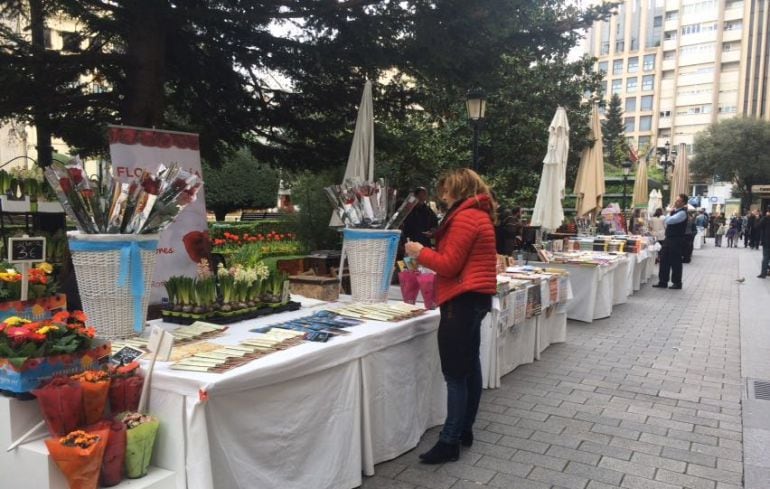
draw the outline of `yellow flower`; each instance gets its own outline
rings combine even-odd
[[[59,329],[58,326],[54,325],[47,325],[38,329],[35,333],[44,335],[50,332],[51,331],[55,331]]]
[[[3,322],[9,327],[16,327],[21,326],[21,325],[30,323],[32,321],[16,316],[11,316],[13,317],[6,318]]]
[[[44,262],[39,263],[36,268],[43,270],[46,274],[51,274],[53,271],[53,267],[50,263]]]

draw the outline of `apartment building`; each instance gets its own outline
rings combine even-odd
[[[717,121],[740,114],[751,115],[770,119],[770,109],[767,105],[768,60],[767,33],[770,8],[767,1],[753,0],[625,0],[610,20],[595,23],[587,38],[587,52],[598,58],[597,69],[606,74],[605,97],[617,92],[623,102],[626,134],[630,143],[643,150],[651,145],[662,147],[668,141],[673,148],[680,143],[686,143],[691,154],[694,135]]]
[[[32,159],[37,159],[37,140],[35,127],[18,121],[0,121],[0,166],[7,171],[16,167],[29,168],[34,164]],[[81,36],[77,34],[77,24],[72,20],[64,17],[56,16],[48,18],[46,23],[45,40],[47,49],[69,52],[74,52],[80,49],[83,42]],[[0,22],[10,27],[18,33],[24,33],[25,24],[21,18],[0,18]],[[51,142],[55,153],[67,154],[69,148],[62,140],[54,138]]]

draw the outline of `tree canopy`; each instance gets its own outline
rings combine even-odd
[[[488,120],[482,134],[482,170],[491,178],[516,188],[537,178],[539,162],[545,154],[547,126],[558,103],[568,107],[575,151],[581,148],[586,110],[580,99],[586,91],[594,93],[598,85],[589,61],[567,62],[567,53],[578,42],[578,30],[607,15],[613,4],[582,9],[565,0],[343,0],[233,0],[228,2],[152,0],[117,2],[104,0],[0,0],[3,14],[20,14],[21,30],[4,23],[0,29],[0,118],[18,118],[34,123],[35,115],[48,114],[51,132],[87,154],[105,150],[101,129],[106,122],[200,132],[203,156],[214,162],[218,153],[247,145],[260,161],[291,169],[343,166],[351,140],[356,108],[365,79],[374,80],[378,168],[402,179],[404,169],[415,165],[429,179],[438,167],[460,165],[470,160],[470,131],[465,120],[464,94],[476,84],[489,93]],[[61,14],[75,20],[84,39],[79,48],[63,51],[43,49],[29,41],[28,30],[34,26],[29,14],[31,5],[39,5],[48,19]]]
[[[767,184],[770,179],[770,155],[767,150],[770,145],[770,122],[746,117],[736,117],[716,123],[696,135],[694,143],[694,154],[690,170],[696,177],[706,180],[733,181],[742,198],[742,205],[745,209],[754,199],[750,188],[754,185]]]
[[[624,137],[625,129],[623,118],[622,101],[617,93],[613,93],[606,110],[606,117],[602,124],[602,131],[604,150],[605,162],[616,167],[626,159],[628,154],[628,148]]]
[[[205,196],[207,208],[214,212],[218,221],[224,220],[226,213],[243,208],[270,208],[275,206],[279,187],[279,180],[277,172],[268,166],[259,163],[250,153],[247,149],[241,149],[223,161],[213,166],[209,162],[203,161],[203,173],[205,181]]]

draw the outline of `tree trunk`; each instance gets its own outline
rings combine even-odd
[[[222,210],[216,209],[218,210],[214,210],[215,217],[217,222],[221,222],[225,221],[228,211],[226,210]]]
[[[143,127],[152,127],[162,124],[164,117],[164,94],[167,32],[166,30],[169,8],[166,0],[138,0],[130,8],[130,14],[126,49],[128,61],[126,84],[126,97],[122,114],[124,124]]]
[[[33,118],[36,131],[37,162],[40,167],[48,167],[52,162],[53,147],[51,143],[50,118],[42,106],[35,106]],[[33,52],[35,57],[42,58],[45,53],[45,25],[44,0],[30,0],[29,5],[31,36]],[[34,71],[35,91],[39,89],[46,74],[42,59],[34,64]]]

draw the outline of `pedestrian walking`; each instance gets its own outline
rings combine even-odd
[[[688,225],[687,206],[687,202],[688,198],[686,194],[680,194],[675,201],[675,207],[670,214],[665,220],[665,239],[662,244],[660,265],[658,276],[660,281],[652,286],[658,288],[669,288],[668,282],[670,277],[672,282],[671,289],[682,289],[682,260],[685,242],[685,231]]]
[[[405,253],[436,273],[436,285],[437,301],[440,306],[440,319],[438,331],[438,347],[442,371],[447,387],[447,416],[437,443],[428,451],[419,456],[423,463],[436,464],[459,460],[459,445],[471,446],[473,442],[472,429],[478,409],[482,388],[480,356],[480,327],[483,319],[491,309],[492,297],[497,291],[494,217],[496,213],[496,204],[492,198],[489,187],[474,171],[466,168],[452,171],[439,181],[438,193],[449,209],[435,234],[437,249],[430,249],[416,242],[408,242],[405,246]]]
[[[751,249],[759,250],[760,240],[760,229],[758,228],[758,224],[761,218],[760,211],[758,210],[751,211],[751,215],[754,219],[754,223],[751,227],[750,245]]]
[[[736,247],[739,239],[738,224],[732,221],[726,233],[727,243],[727,248],[732,248]]]
[[[715,246],[717,247],[721,247],[723,238],[727,231],[727,225],[723,223],[721,224],[720,224],[715,233]]]
[[[756,225],[758,237],[761,242],[763,253],[759,278],[766,278],[768,271],[768,267],[770,267],[770,207],[768,207],[765,212],[765,216],[760,219]]]

